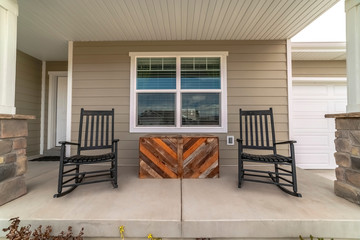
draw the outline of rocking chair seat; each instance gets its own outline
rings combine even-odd
[[[241,159],[251,161],[258,162],[281,163],[290,163],[292,162],[291,158],[277,154],[262,155],[258,155],[246,153],[242,152],[244,153],[241,153]]]
[[[64,159],[64,163],[83,163],[81,164],[90,163],[103,162],[109,160],[113,160],[115,157],[115,153],[106,153],[108,154],[96,155],[75,155]]]

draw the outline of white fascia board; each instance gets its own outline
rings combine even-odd
[[[307,43],[303,42],[292,42],[292,51],[293,53],[300,52],[346,52],[346,42],[311,42]]]
[[[0,7],[1,7],[7,10],[8,11],[9,11],[17,16],[18,16],[18,12],[19,13],[17,0],[0,0]]]

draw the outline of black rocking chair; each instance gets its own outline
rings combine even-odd
[[[240,139],[237,139],[238,145],[238,186],[240,189],[242,185],[242,181],[248,181],[272,184],[276,185],[283,191],[289,194],[297,197],[301,197],[301,193],[297,193],[297,184],[294,145],[295,141],[275,142],[275,132],[272,107],[268,110],[246,111],[240,110]],[[244,162],[254,162],[264,164],[274,164],[274,171],[265,171],[257,169],[252,169],[244,168]],[[289,144],[290,148],[290,155],[289,157],[277,154],[276,146],[280,144]],[[271,150],[270,154],[257,155],[244,152],[244,149],[261,150]],[[288,169],[278,166],[280,165],[289,165]]]
[[[117,145],[119,140],[114,138],[114,108],[110,111],[101,111],[85,110],[82,108],[81,110],[79,128],[79,135],[77,143],[67,142],[60,142],[61,146],[58,185],[58,193],[54,195],[54,198],[63,196],[71,192],[79,185],[110,181],[111,181],[114,188],[118,188],[117,181]],[[105,163],[110,165],[110,169],[91,171],[80,171],[80,165],[86,165],[97,164],[100,163]],[[66,157],[66,145],[77,145],[77,155]],[[89,151],[100,150],[102,154],[94,155],[81,155],[82,151]],[[85,180],[93,177],[97,177],[89,182]],[[83,123],[85,123],[85,128],[83,128]]]

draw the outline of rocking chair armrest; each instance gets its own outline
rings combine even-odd
[[[239,139],[239,138],[235,140],[240,143],[244,140],[243,139]]]
[[[113,139],[112,142],[112,146],[116,148],[117,150],[119,139]]]
[[[59,143],[62,145],[75,145],[79,146],[81,144],[72,142],[64,141],[60,141]]]
[[[293,144],[297,142],[298,141],[290,140],[289,141],[279,142],[275,143],[275,145],[286,144]]]

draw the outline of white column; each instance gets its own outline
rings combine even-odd
[[[0,0],[0,114],[15,114],[16,111],[15,106],[15,84],[16,62],[16,55],[17,33],[17,27],[18,5],[16,0]]]
[[[347,77],[348,85],[347,83],[348,93],[348,99],[347,112],[360,112],[360,0],[345,0],[346,22],[347,56]]]
[[[66,141],[71,141],[71,137],[72,113],[72,85],[73,79],[73,41],[68,41],[68,83],[67,88],[68,86],[67,93],[67,115],[66,134]],[[70,156],[70,148],[67,148],[66,156]]]

